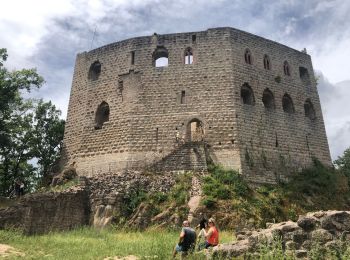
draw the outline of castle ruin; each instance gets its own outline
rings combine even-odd
[[[66,165],[76,161],[78,174],[88,176],[129,169],[148,169],[156,171],[205,171],[209,160],[240,172],[247,181],[255,183],[274,183],[287,178],[290,174],[310,165],[314,157],[327,165],[332,165],[311,59],[308,54],[246,32],[231,28],[215,28],[200,32],[181,33],[138,37],[114,43],[77,55],[73,79],[64,138],[64,155]]]

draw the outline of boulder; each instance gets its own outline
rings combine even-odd
[[[309,231],[313,230],[315,228],[318,221],[317,220],[315,217],[303,216],[298,218],[300,219],[297,222],[298,226],[302,228],[304,230],[308,232]]]
[[[213,256],[216,257],[229,258],[233,257],[237,257],[243,255],[248,252],[251,248],[250,246],[250,242],[247,240],[241,240],[237,242],[230,244],[222,244],[213,248]]]
[[[266,229],[240,232],[236,234],[237,241],[233,243],[221,245],[215,249],[216,255],[221,255],[231,257],[242,256],[249,252],[250,255],[259,254],[259,249],[261,244],[268,245],[273,245],[277,241],[281,241],[283,250],[285,250],[285,255],[293,255],[297,258],[306,258],[308,253],[314,244],[320,244],[322,249],[339,249],[340,243],[348,243],[350,239],[350,212],[346,211],[319,211],[308,213],[304,216],[300,216],[298,222],[288,221],[274,224],[268,223]],[[276,240],[277,236],[281,239]]]
[[[330,230],[338,231],[350,230],[350,216],[349,212],[343,211],[331,211],[326,213],[328,214],[322,218],[321,222],[321,226],[323,229]]]
[[[317,229],[313,231],[312,231],[310,235],[311,235],[311,239],[316,242],[318,242],[322,244],[324,244],[329,241],[333,240],[333,235],[328,231],[324,229]]]
[[[54,186],[61,185],[67,182],[68,181],[72,180],[78,176],[78,175],[74,166],[73,164],[65,169],[58,175],[52,178],[51,186]]]
[[[295,253],[295,257],[298,258],[306,258],[307,256],[307,251],[305,250],[296,250]]]

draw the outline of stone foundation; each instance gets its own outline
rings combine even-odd
[[[47,233],[51,231],[62,231],[89,224],[90,206],[88,195],[84,187],[76,187],[63,192],[51,192],[31,194],[25,196],[18,202],[14,205],[0,210],[0,229],[5,229],[14,228],[22,231],[26,234],[38,234]]]

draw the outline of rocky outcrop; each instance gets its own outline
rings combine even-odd
[[[156,175],[133,170],[129,170],[124,172],[92,176],[88,178],[88,184],[90,197],[91,207],[93,218],[92,222],[95,227],[103,227],[116,221],[119,222],[118,218],[122,218],[129,214],[134,213],[129,222],[129,223],[136,228],[143,228],[150,224],[150,217],[148,213],[149,209],[148,206],[141,204],[137,209],[133,209],[132,205],[138,198],[142,198],[143,194],[155,192],[169,192],[175,183],[175,178],[174,173],[168,173]]]
[[[293,254],[298,258],[306,257],[312,245],[316,243],[322,246],[326,249],[330,249],[336,245],[336,241],[350,241],[350,211],[319,211],[300,216],[297,222],[290,221],[274,224],[268,223],[266,229],[250,231],[244,230],[236,234],[237,241],[232,243],[219,245],[213,249],[213,254],[228,257],[235,257],[250,254],[258,253],[259,249],[262,244],[271,244],[277,240],[281,243],[282,248],[286,254]]]

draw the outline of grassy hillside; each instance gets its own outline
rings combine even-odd
[[[265,227],[266,222],[277,222],[289,220],[297,221],[298,215],[311,211],[334,209],[345,210],[350,209],[350,195],[348,179],[341,171],[324,166],[315,159],[313,166],[291,176],[289,182],[271,186],[267,185],[253,188],[246,183],[240,174],[232,170],[228,170],[216,165],[209,165],[209,175],[197,175],[201,180],[204,195],[202,199],[201,206],[197,211],[216,218],[220,228],[226,229],[237,230],[247,227]],[[122,217],[116,216],[117,223],[138,226],[133,222],[127,222],[140,205],[146,209],[144,216],[150,225],[159,225],[164,226],[174,224],[176,220],[180,223],[187,218],[188,212],[187,206],[193,173],[189,172],[178,176],[175,187],[168,193],[147,193],[141,190],[129,197],[125,204],[126,211]]]
[[[343,210],[350,210],[350,195],[347,177],[339,171],[332,168],[325,167],[316,160],[312,167],[292,176],[289,183],[281,183],[275,186],[262,186],[254,189],[249,187],[243,179],[237,172],[230,170],[226,170],[221,167],[213,165],[209,170],[210,175],[203,178],[203,187],[204,195],[202,211],[207,211],[207,214],[212,214],[216,216],[217,220],[221,222],[221,226],[236,229],[242,228],[246,226],[257,227],[264,227],[267,222],[278,222],[290,219],[296,221],[299,215],[309,211],[334,209]]]

